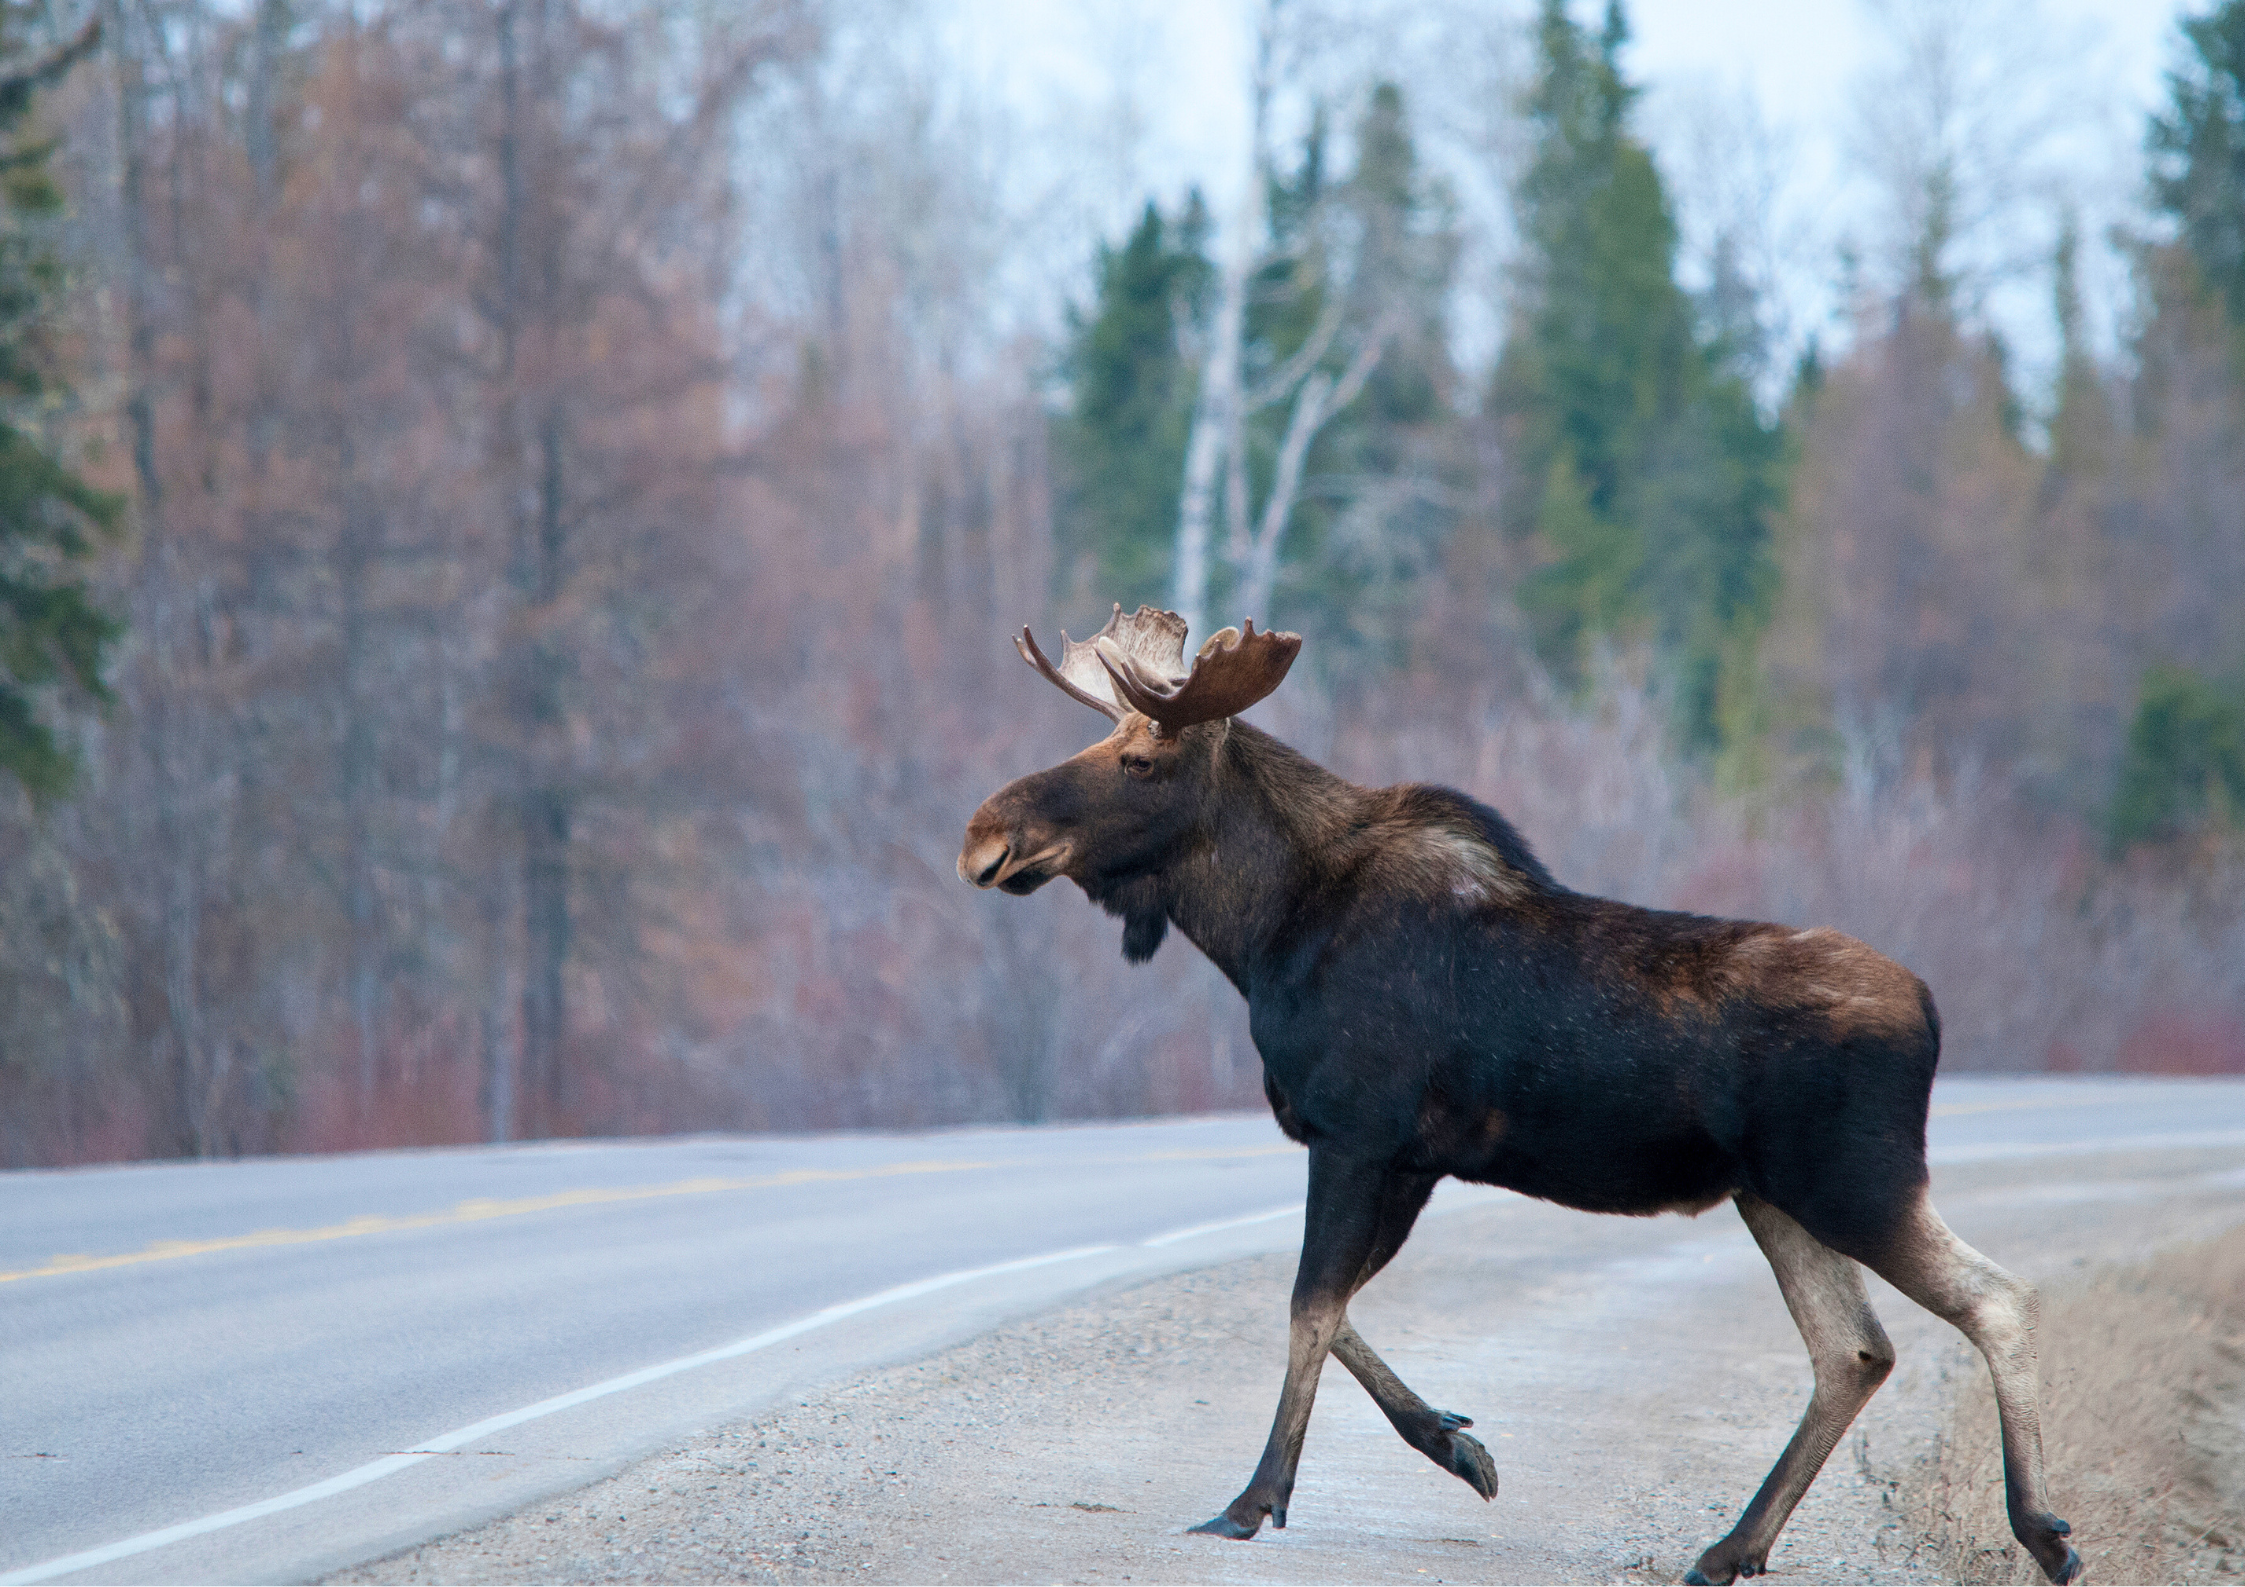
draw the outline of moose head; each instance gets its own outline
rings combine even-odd
[[[1109,736],[1056,767],[1013,781],[986,800],[970,820],[958,864],[959,876],[975,885],[1023,896],[1062,875],[1126,921],[1124,952],[1135,961],[1150,956],[1161,940],[1166,920],[1150,898],[1134,904],[1136,886],[1174,861],[1204,824],[1214,789],[1217,755],[1231,718],[1276,690],[1302,645],[1293,633],[1226,628],[1204,643],[1188,670],[1184,662],[1185,622],[1175,614],[1145,606],[1126,617],[1118,604],[1104,628],[1086,642],[1063,640],[1061,663],[1051,663],[1026,627],[1015,641],[1022,658],[1067,694],[1113,721]]]

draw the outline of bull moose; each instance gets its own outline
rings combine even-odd
[[[1116,610],[1104,629],[1051,663],[1025,628],[1015,646],[1044,677],[1115,724],[1105,739],[1053,768],[1008,783],[972,815],[957,866],[963,880],[1022,896],[1062,876],[1122,922],[1125,958],[1146,961],[1174,924],[1246,997],[1268,1099],[1281,1129],[1308,1148],[1308,1195],[1283,1388],[1268,1441],[1245,1490],[1196,1532],[1247,1540],[1269,1519],[1282,1528],[1323,1361],[1337,1355],[1411,1446],[1491,1499],[1498,1473],[1466,1417],[1433,1409],[1397,1377],[1349,1323],[1348,1302],[1399,1250],[1444,1175],[1606,1214],[1700,1213],[1729,1197],[1770,1262],[1813,1364],[1814,1389],[1799,1428],[1733,1529],[1699,1556],[1686,1582],[1725,1582],[1762,1572],[1787,1517],[1895,1360],[1857,1264],[1954,1325],[1986,1356],[1999,1405],[2010,1525],[2052,1582],[2074,1581],[2082,1563],[2046,1496],[2039,1423],[2035,1290],[1955,1237],[1929,1201],[1925,1135],[1940,1029],[1932,997],[1917,976],[1842,933],[1655,911],[1578,894],[1558,884],[1501,814],[1454,790],[1419,784],[1368,790],[1341,779],[1236,716],[1278,688],[1302,644],[1293,633],[1224,629],[1184,664],[1185,623],[1173,612]]]

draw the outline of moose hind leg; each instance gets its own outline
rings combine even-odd
[[[2054,1584],[2078,1578],[2083,1562],[2069,1541],[2070,1526],[2051,1512],[2046,1490],[2040,1427],[2037,1343],[2039,1296],[2031,1284],[2011,1274],[1955,1236],[1921,1190],[1876,1270],[1899,1290],[1961,1330],[1988,1361],[1999,1411],[2009,1520],[2015,1536]]]
[[[1463,1429],[1473,1426],[1471,1419],[1454,1412],[1437,1411],[1401,1381],[1344,1318],[1332,1344],[1332,1353],[1356,1377],[1407,1444],[1475,1489],[1487,1501],[1498,1492],[1498,1472],[1484,1444]]]
[[[1819,1242],[1790,1216],[1749,1193],[1736,1197],[1741,1214],[1774,1269],[1784,1300],[1807,1345],[1814,1373],[1814,1388],[1808,1407],[1791,1441],[1730,1533],[1705,1551],[1684,1579],[1694,1583],[1728,1582],[1763,1572],[1782,1527],[1857,1414],[1888,1375],[1895,1359],[1891,1344],[1869,1304],[1860,1270],[1853,1261]]]

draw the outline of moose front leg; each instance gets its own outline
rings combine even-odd
[[[1332,1352],[1366,1390],[1406,1443],[1474,1488],[1485,1500],[1496,1497],[1498,1474],[1484,1445],[1464,1430],[1472,1426],[1471,1419],[1454,1412],[1438,1411],[1411,1390],[1358,1334],[1345,1313],[1332,1343]],[[1383,1185],[1378,1227],[1373,1246],[1351,1292],[1360,1291],[1402,1247],[1440,1176],[1391,1173]]]
[[[1367,1262],[1377,1247],[1386,1174],[1384,1166],[1340,1156],[1333,1148],[1319,1144],[1311,1146],[1304,1241],[1291,1301],[1288,1364],[1277,1411],[1264,1451],[1249,1484],[1222,1513],[1190,1531],[1241,1540],[1254,1537],[1266,1516],[1283,1529],[1306,1429],[1323,1363],[1344,1323],[1347,1301],[1367,1274]]]
[[[1359,1381],[1407,1443],[1474,1488],[1485,1500],[1496,1497],[1499,1474],[1485,1446],[1465,1430],[1473,1425],[1472,1419],[1454,1412],[1437,1411],[1401,1381],[1344,1318],[1333,1342],[1332,1352]]]

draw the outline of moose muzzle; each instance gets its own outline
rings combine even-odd
[[[958,875],[964,880],[978,887],[987,888],[995,885],[1010,854],[1010,845],[1004,835],[996,832],[979,832],[970,827],[957,863]]]
[[[959,876],[979,888],[997,887],[1016,895],[1025,895],[1051,880],[1068,858],[1069,846],[1064,840],[1041,843],[1016,826],[991,813],[987,805],[970,821],[957,865]]]

